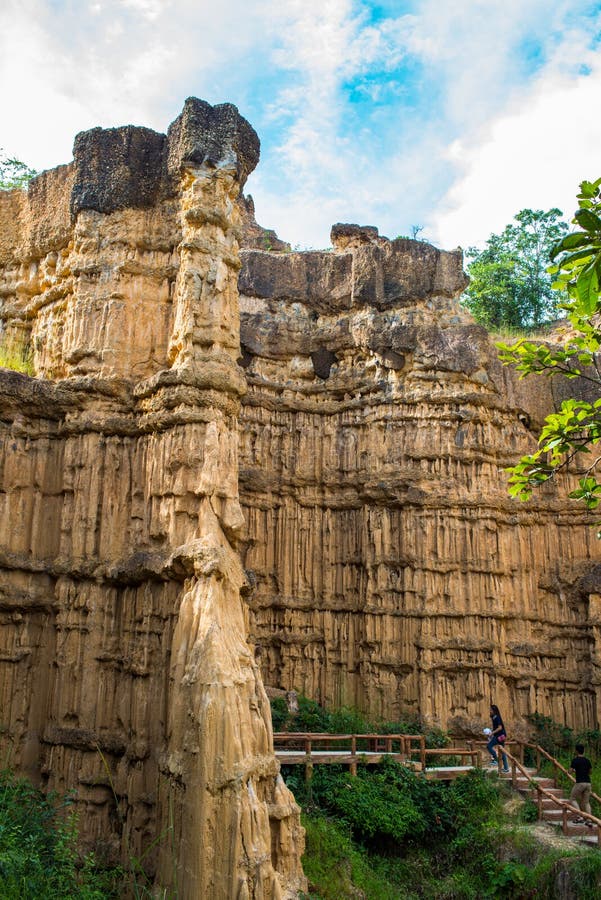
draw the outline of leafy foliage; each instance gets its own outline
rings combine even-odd
[[[551,250],[550,257],[556,263],[548,270],[556,277],[553,286],[569,297],[563,305],[567,312],[570,329],[561,348],[522,339],[514,343],[498,343],[501,359],[507,364],[514,365],[522,377],[531,374],[550,376],[561,374],[570,379],[580,378],[592,385],[596,394],[601,392],[601,371],[598,356],[601,345],[601,333],[598,322],[601,269],[601,178],[594,182],[583,181],[578,198],[579,208],[571,222],[579,229],[563,237]],[[568,399],[564,401],[558,411],[548,416],[540,433],[538,450],[520,459],[518,464],[510,468],[510,494],[522,500],[530,499],[533,489],[543,484],[561,470],[567,469],[579,454],[588,454],[601,438],[601,400]],[[601,485],[595,472],[601,456],[595,456],[579,478],[578,487],[569,493],[569,497],[582,503],[590,510],[595,510],[601,501]]]
[[[483,251],[471,247],[466,253],[470,283],[463,297],[463,303],[480,323],[490,328],[499,329],[535,327],[557,315],[558,304],[562,300],[552,288],[552,279],[547,271],[550,249],[564,236],[568,226],[561,218],[562,212],[555,208],[547,211],[524,209],[514,217],[515,224],[508,224],[501,234],[491,234]]]
[[[18,779],[6,770],[0,774],[0,896],[6,900],[43,900],[47,898],[71,898],[75,900],[105,900],[112,897],[118,897],[121,886],[121,870],[107,870],[99,868],[92,853],[80,860],[76,848],[77,831],[75,818],[68,798],[60,802],[54,794],[46,798],[25,779]]]
[[[377,766],[360,766],[356,778],[343,766],[315,766],[312,778],[307,782],[302,767],[283,767],[283,776],[303,809],[303,823],[307,831],[303,866],[310,884],[305,900],[337,900],[344,897],[364,896],[367,900],[391,900],[400,896],[406,900],[489,900],[503,895],[518,900],[536,896],[553,900],[558,880],[570,885],[584,885],[582,896],[593,899],[601,889],[601,854],[594,854],[594,864],[588,850],[549,850],[534,839],[525,825],[538,817],[536,805],[528,802],[510,814],[503,809],[511,787],[486,771],[475,770],[451,783],[431,781],[388,758]],[[313,728],[320,723],[323,730],[354,732],[365,730],[361,715],[350,708],[331,713],[306,698],[299,698],[299,720]],[[571,747],[577,736],[541,716],[532,718],[537,728],[551,732]],[[299,730],[285,703],[273,703],[294,730]],[[391,723],[391,733],[407,730],[408,722]],[[595,734],[587,732],[589,747]]]
[[[392,898],[445,900],[494,898],[502,895],[515,898],[554,897],[555,881],[562,872],[567,872],[570,883],[578,884],[581,875],[588,887],[585,896],[593,897],[601,884],[601,860],[591,867],[585,854],[543,850],[521,827],[514,829],[503,811],[502,787],[486,772],[474,772],[450,784],[428,782],[392,761],[374,769],[365,767],[354,780],[342,769],[333,772],[331,767],[317,767],[309,792],[301,779],[288,781],[305,808],[303,823],[307,829],[307,848],[303,864],[310,883],[309,897],[313,900],[357,896],[378,900]]]
[[[426,838],[446,838],[459,832],[464,826],[481,818],[484,813],[499,810],[500,802],[495,783],[483,772],[474,771],[448,785],[438,782],[429,782],[411,770],[390,759],[385,759],[379,766],[359,767],[357,776],[351,776],[347,768],[334,766],[316,766],[312,780],[307,784],[297,770],[287,773],[286,781],[303,807],[310,811],[335,817],[345,822],[354,838],[367,848],[394,851],[404,844],[419,844]]]
[[[372,900],[397,900],[399,895],[396,888],[385,876],[374,871],[365,850],[353,843],[349,830],[342,822],[330,819],[320,814],[310,816],[303,816],[303,824],[306,830],[306,854],[303,862],[305,873],[311,884],[318,886],[319,894],[311,892],[308,896],[309,900],[337,900],[357,895],[357,889]]]
[[[0,190],[10,190],[26,187],[29,181],[37,174],[35,170],[16,158],[7,156],[4,151],[0,148]]]

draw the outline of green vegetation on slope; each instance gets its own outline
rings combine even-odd
[[[46,797],[26,780],[17,778],[8,771],[1,771],[0,776],[0,896],[5,900],[89,900],[105,900],[118,897],[122,879],[119,870],[107,870],[98,866],[92,853],[80,858],[76,849],[77,835],[76,822],[68,799],[60,801],[55,795]]]
[[[0,340],[0,367],[7,368],[33,376],[34,372],[33,361],[29,350],[20,351]]]

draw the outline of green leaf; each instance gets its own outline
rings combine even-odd
[[[577,196],[580,198],[593,198],[596,194],[596,190],[594,184],[588,181],[583,181],[580,185],[580,192]]]
[[[590,235],[584,232],[572,232],[559,241],[552,249],[549,258],[554,259],[559,253],[582,246],[590,241]]]
[[[598,286],[598,279],[594,265],[589,265],[579,274],[576,285],[578,300],[583,312],[588,316],[593,315],[596,309],[599,291]]]
[[[578,261],[582,264],[584,260],[590,259],[596,251],[601,250],[601,246],[592,245],[585,249],[574,252],[559,260],[559,265],[562,269],[573,268]]]
[[[574,216],[575,221],[587,232],[601,232],[601,219],[594,213],[586,209],[579,209]]]

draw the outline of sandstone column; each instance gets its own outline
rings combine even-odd
[[[269,705],[247,638],[246,579],[235,545],[245,526],[238,499],[238,412],[246,384],[239,366],[238,251],[238,194],[259,156],[258,137],[232,105],[213,106],[190,98],[166,137],[144,128],[95,129],[77,136],[73,164],[39,177],[26,195],[0,202],[0,323],[30,336],[38,378],[0,371],[1,436],[0,607],[0,743],[12,748],[12,763],[52,789],[76,791],[82,841],[112,860],[140,856],[156,888],[176,889],[181,900],[294,897],[305,884],[300,862],[304,839],[297,805],[281,779],[273,751]]]

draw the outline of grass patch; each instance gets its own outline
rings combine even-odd
[[[28,348],[18,349],[13,346],[0,343],[0,367],[6,368],[32,376],[35,375],[32,355]]]

